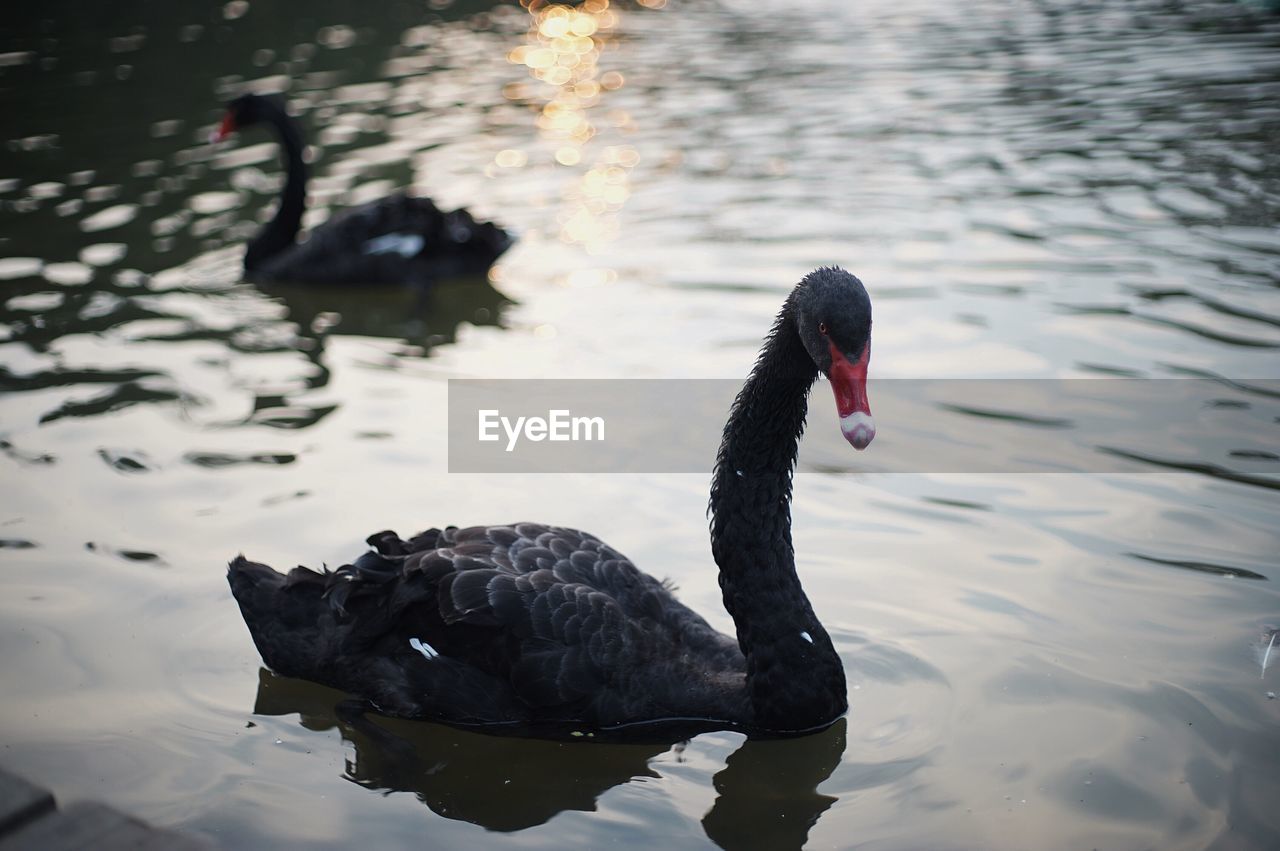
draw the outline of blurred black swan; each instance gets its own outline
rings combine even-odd
[[[387,531],[368,538],[375,549],[334,572],[295,568],[287,576],[239,556],[230,565],[228,581],[264,662],[280,674],[321,682],[357,695],[382,714],[467,725],[516,727],[540,734],[559,730],[639,731],[649,725],[692,722],[762,735],[792,735],[825,729],[847,710],[843,665],[797,578],[791,539],[790,504],[792,476],[810,388],[821,372],[831,380],[845,438],[860,450],[875,436],[864,387],[870,351],[871,305],[859,279],[839,269],[818,269],[794,288],[780,311],[750,375],[733,404],[717,457],[710,497],[712,547],[725,605],[737,627],[737,638],[721,634],[613,548],[583,531],[530,523],[430,530],[406,541]]]
[[[340,213],[309,232],[304,242],[297,239],[306,203],[307,174],[300,130],[278,99],[248,93],[231,101],[213,140],[218,141],[236,131],[264,122],[272,127],[282,148],[288,174],[276,214],[248,244],[244,260],[246,276],[252,280],[344,284],[425,284],[443,278],[483,274],[514,241],[511,235],[492,223],[476,221],[466,210],[441,211],[428,199],[399,193]]]

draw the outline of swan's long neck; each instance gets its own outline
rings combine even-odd
[[[817,620],[796,574],[791,535],[790,498],[798,442],[804,428],[809,390],[818,373],[797,332],[790,298],[780,313],[751,374],[732,407],[718,455],[710,499],[712,549],[719,568],[724,604],[737,625],[738,640],[748,664],[747,682],[756,726],[773,730],[799,730],[826,725],[846,711],[847,701],[843,668],[825,630]]]
[[[293,245],[299,231],[306,204],[305,191],[307,176],[303,155],[303,143],[295,122],[282,110],[273,107],[266,118],[275,131],[287,170],[287,178],[276,214],[261,230],[249,244],[245,256],[245,268],[252,270],[273,256]]]

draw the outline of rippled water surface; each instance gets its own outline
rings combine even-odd
[[[1280,20],[1238,2],[999,2],[674,0],[542,10],[485,2],[308,5],[305,13],[236,0],[207,13],[181,5],[28,3],[1,23],[0,270],[0,762],[71,798],[92,797],[235,847],[444,847],[1009,848],[1273,848],[1280,844],[1280,665],[1262,665],[1266,639],[1280,623],[1280,403],[1267,380],[1280,378]],[[680,588],[682,597],[726,630],[704,525],[705,475],[449,475],[445,383],[450,377],[741,378],[787,289],[812,267],[836,262],[861,275],[875,300],[876,378],[1200,378],[1223,388],[1192,414],[1252,440],[1092,474],[861,473],[838,452],[801,465],[794,507],[798,568],[849,672],[851,712],[836,728],[798,742],[752,742],[721,732],[673,747],[520,741],[393,721],[394,740],[334,715],[341,694],[264,673],[222,576],[237,551],[279,566],[348,562],[371,531],[529,519],[587,528]],[[281,186],[274,146],[261,131],[210,146],[221,102],[245,87],[286,93],[312,144],[311,220],[404,186],[506,224],[522,237],[490,277],[438,287],[424,311],[410,292],[261,288],[238,281],[240,250]],[[1040,433],[1044,424],[950,407],[906,424],[880,418],[878,444],[908,452],[913,428],[962,446],[991,433]]]

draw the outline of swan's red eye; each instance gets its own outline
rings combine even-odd
[[[827,328],[825,322],[819,322],[818,329],[820,333],[825,335],[827,332]]]

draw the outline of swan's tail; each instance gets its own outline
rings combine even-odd
[[[433,645],[432,630],[442,626],[428,614],[435,609],[433,588],[421,582],[406,584],[402,572],[404,556],[434,547],[450,530],[430,530],[406,541],[387,531],[370,537],[375,549],[335,571],[316,572],[299,566],[286,575],[240,556],[229,563],[228,582],[264,664],[281,675],[311,680],[358,695],[388,714],[414,718],[428,718],[462,724],[508,724],[525,719],[526,713],[517,705],[508,683],[459,659],[444,655]]]
[[[388,599],[400,576],[404,556],[435,548],[449,530],[431,529],[405,541],[387,530],[368,537],[368,543],[375,548],[334,572],[297,567],[286,574],[239,556],[229,564],[228,581],[253,639],[265,663],[279,674],[333,683],[336,667],[387,631],[395,615]],[[359,612],[349,611],[354,602]]]
[[[324,673],[333,663],[336,649],[333,612],[325,594],[330,574],[319,574],[302,567],[296,568],[286,576],[267,566],[239,556],[228,565],[228,581],[253,640],[267,666],[283,675],[325,681]]]

